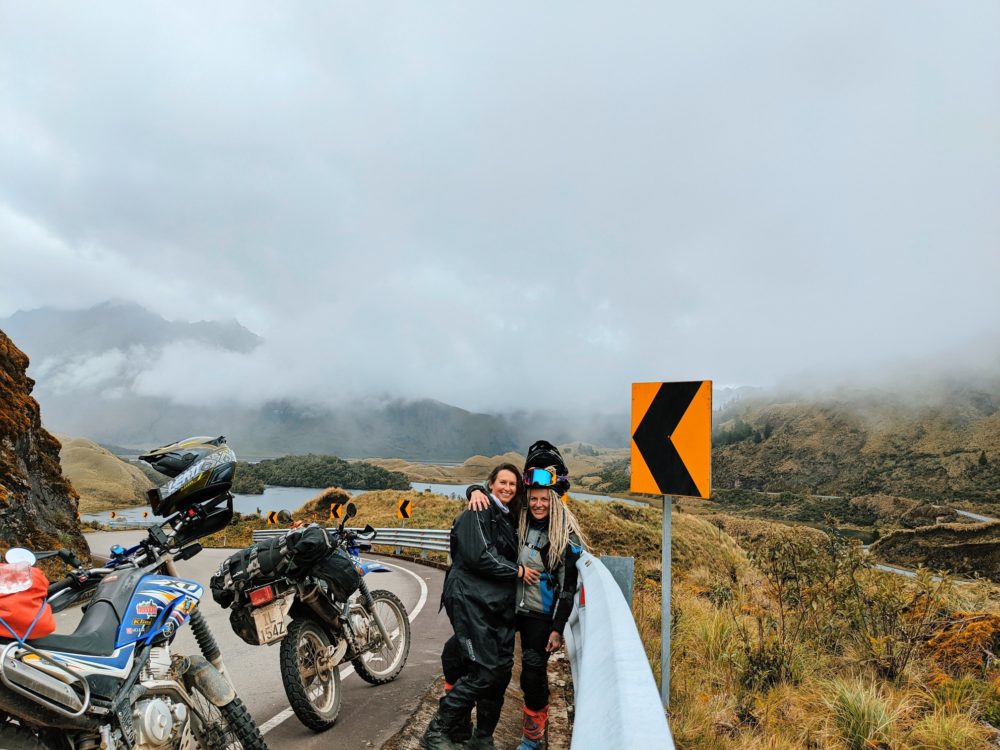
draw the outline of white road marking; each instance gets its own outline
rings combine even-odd
[[[394,568],[406,573],[416,579],[420,586],[421,592],[417,603],[412,612],[408,614],[408,620],[412,623],[417,615],[422,611],[428,597],[428,589],[424,580],[418,575],[412,571],[399,565],[386,562],[379,560],[381,564]],[[295,714],[290,707],[283,710],[267,721],[259,726],[260,732],[263,736]],[[355,672],[354,668],[349,664],[340,669],[340,673],[342,680]]]

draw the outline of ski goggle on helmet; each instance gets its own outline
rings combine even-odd
[[[553,487],[561,480],[568,480],[568,475],[559,475],[551,469],[535,468],[530,468],[525,470],[524,477],[524,485],[530,487]]]

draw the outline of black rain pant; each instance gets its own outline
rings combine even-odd
[[[550,617],[540,618],[519,614],[516,617],[516,628],[520,636],[522,657],[520,683],[524,696],[524,705],[533,711],[540,710],[549,704],[549,690],[547,676],[547,665],[550,654],[546,652],[547,641],[553,629]]]
[[[441,700],[441,713],[451,721],[469,714],[475,705],[477,715],[476,735],[491,737],[499,721],[506,688],[510,681],[513,667],[514,626],[512,613],[495,614],[446,601],[445,607],[455,633],[446,643],[442,652],[442,663],[445,679],[454,686]]]

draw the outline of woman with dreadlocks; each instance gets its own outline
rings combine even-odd
[[[522,576],[517,579],[515,606],[515,627],[520,636],[522,656],[520,684],[524,694],[523,734],[517,750],[537,750],[543,738],[548,715],[549,701],[547,666],[549,655],[562,646],[564,629],[574,604],[578,580],[577,561],[584,547],[584,537],[577,519],[565,502],[565,494],[569,487],[568,470],[557,448],[546,441],[536,441],[529,450],[524,470],[524,484],[527,490],[527,503],[520,511],[518,523],[518,565],[538,573],[538,584],[532,583],[534,576]],[[481,488],[469,487],[470,508],[479,507],[488,501]]]

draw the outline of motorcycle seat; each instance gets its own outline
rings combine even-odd
[[[145,571],[137,568],[130,568],[106,577],[98,586],[79,623],[72,634],[55,634],[28,641],[32,647],[43,650],[94,656],[108,656],[113,653],[120,625],[124,617],[132,594],[142,578],[149,574]],[[7,644],[11,640],[1,640]]]

